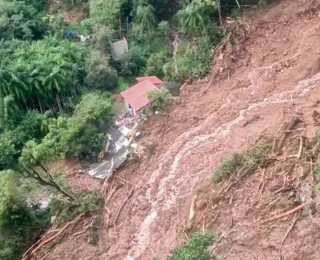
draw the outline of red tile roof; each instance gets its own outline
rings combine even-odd
[[[147,92],[154,89],[158,89],[157,88],[153,83],[148,80],[145,80],[131,87],[120,93],[130,106],[136,111],[140,110],[142,108],[147,105],[151,102],[148,98],[147,96]]]
[[[155,76],[147,76],[145,77],[138,77],[135,79],[139,82],[142,82],[146,80],[148,80],[155,85],[159,85],[165,83],[157,77]]]

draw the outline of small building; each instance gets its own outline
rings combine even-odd
[[[111,44],[111,55],[114,61],[121,61],[126,53],[127,53],[129,49],[128,47],[128,43],[126,39],[126,38],[123,37],[123,39],[119,41],[112,43]]]
[[[150,90],[159,89],[149,80],[143,80],[137,84],[127,89],[120,93],[123,98],[124,98],[126,103],[136,112],[138,111],[150,103],[151,101],[148,99],[147,94]]]
[[[164,83],[162,80],[155,76],[147,76],[143,77],[138,77],[136,78],[137,82],[142,82],[147,80],[149,81],[158,88],[162,87]]]

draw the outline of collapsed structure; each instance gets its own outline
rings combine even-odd
[[[142,134],[136,131],[141,121],[147,120],[145,118],[139,120],[142,109],[151,103],[147,95],[150,90],[158,89],[166,85],[164,82],[155,76],[149,76],[145,77],[140,77],[136,78],[137,84],[133,85],[119,94],[123,99],[123,105],[119,106],[119,95],[117,95],[117,107],[118,113],[124,110],[125,112],[115,117],[113,121],[113,126],[108,128],[106,132],[106,145],[101,158],[101,162],[91,165],[89,172],[90,176],[101,179],[105,179],[108,175],[112,173],[112,170],[120,167],[128,158],[130,148],[139,150],[138,145],[133,142],[135,137],[139,136]],[[179,84],[174,84],[170,83],[168,89],[175,95],[179,94]]]

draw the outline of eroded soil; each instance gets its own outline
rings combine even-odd
[[[45,259],[108,259],[113,260],[124,259],[128,256],[138,259],[151,259],[156,256],[163,260],[176,245],[185,241],[185,226],[192,198],[197,194],[200,198],[196,203],[196,211],[195,226],[199,228],[206,227],[214,228],[219,235],[225,235],[213,249],[216,254],[226,260],[251,259],[279,260],[279,250],[282,239],[293,220],[293,215],[283,221],[277,221],[261,226],[254,224],[257,220],[267,218],[283,210],[292,208],[294,205],[284,201],[282,207],[270,209],[266,203],[270,203],[275,190],[282,187],[284,176],[273,166],[266,169],[264,193],[259,197],[255,196],[261,179],[260,170],[231,189],[223,198],[212,215],[205,218],[201,217],[205,209],[201,203],[201,196],[210,196],[210,191],[219,191],[227,183],[211,184],[211,177],[221,160],[232,152],[241,150],[264,137],[278,135],[284,123],[297,115],[303,119],[303,134],[307,137],[313,137],[317,128],[312,115],[314,111],[320,111],[320,14],[315,1],[296,0],[294,1],[283,1],[278,5],[256,12],[254,19],[248,19],[249,31],[246,41],[234,46],[228,45],[215,63],[212,73],[205,80],[185,86],[182,91],[180,102],[173,104],[170,110],[150,119],[146,126],[147,135],[140,142],[154,146],[156,152],[143,158],[139,164],[128,165],[116,174],[127,181],[117,180],[125,185],[114,194],[108,206],[111,213],[110,226],[102,225],[100,244],[96,247],[87,244],[87,234],[75,237],[70,235],[61,243],[56,246]],[[317,208],[312,220],[303,214],[284,243],[282,253],[283,259],[319,259],[320,235],[318,223],[319,213]],[[114,223],[118,211],[133,186],[136,188],[122,209],[116,223]],[[212,84],[206,89],[211,76],[215,75]],[[292,179],[295,175],[287,175]]]

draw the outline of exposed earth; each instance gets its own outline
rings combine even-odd
[[[147,135],[139,141],[149,147],[150,151],[139,163],[127,165],[117,172],[110,189],[120,183],[124,185],[114,193],[107,206],[111,218],[102,222],[99,246],[88,245],[86,233],[77,236],[69,235],[52,249],[45,259],[58,260],[66,259],[100,260],[138,259],[165,258],[173,248],[187,239],[189,207],[194,201],[195,215],[192,225],[194,229],[212,228],[217,231],[218,242],[212,246],[213,253],[225,260],[256,259],[276,260],[281,259],[320,259],[320,212],[316,204],[314,215],[309,214],[307,205],[300,215],[292,214],[283,219],[260,223],[264,220],[296,207],[297,187],[302,185],[298,180],[308,162],[294,161],[293,170],[287,171],[279,167],[293,161],[283,158],[296,153],[299,146],[299,136],[312,139],[318,127],[313,114],[320,111],[320,5],[319,1],[291,0],[260,10],[255,10],[253,18],[247,18],[242,22],[248,25],[246,33],[238,43],[225,45],[213,61],[213,70],[204,80],[185,86],[181,92],[181,98],[166,111],[150,118],[145,127]],[[269,165],[227,189],[228,181],[218,184],[212,183],[211,177],[223,158],[234,152],[246,149],[249,145],[269,137],[281,136],[284,124],[297,116],[303,120],[296,134],[287,139],[282,160]],[[97,181],[88,185],[78,176],[76,184],[91,188],[101,186]],[[294,189],[287,192],[278,191],[288,185]],[[315,190],[314,202],[320,201]]]

